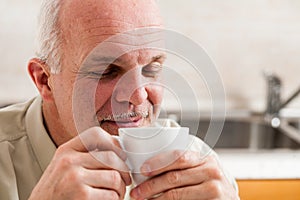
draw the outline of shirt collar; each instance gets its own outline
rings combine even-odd
[[[37,158],[39,164],[43,172],[46,169],[53,157],[56,150],[55,144],[53,142],[49,136],[45,128],[43,123],[42,108],[42,98],[39,96],[34,99],[34,100],[27,112],[25,118],[26,129],[28,134],[29,140],[31,143],[34,152]]]

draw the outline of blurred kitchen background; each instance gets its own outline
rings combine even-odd
[[[283,82],[282,95],[285,100],[300,84],[300,9],[300,1],[296,0],[193,0],[184,1],[176,0],[158,0],[165,21],[166,27],[182,33],[195,41],[204,48],[215,63],[222,77],[226,91],[227,109],[249,109],[261,111],[265,109],[266,89],[266,82],[263,77],[263,70],[268,70],[277,74]],[[26,71],[27,60],[35,55],[35,40],[37,16],[40,0],[0,0],[0,53],[1,57],[0,64],[0,105],[22,101],[37,94]],[[288,107],[300,108],[300,98],[296,98]]]
[[[223,81],[226,93],[226,104],[227,116],[222,134],[216,147],[221,159],[230,172],[237,178],[243,199],[299,199],[300,177],[300,142],[293,138],[300,138],[300,96],[292,101],[286,106],[290,110],[278,119],[288,124],[285,130],[278,129],[276,122],[273,128],[263,114],[266,109],[267,89],[267,82],[262,73],[266,70],[277,75],[282,84],[281,98],[285,101],[300,85],[300,0],[157,0],[161,8],[166,27],[179,32],[189,37],[203,47],[215,63]],[[37,16],[40,0],[0,0],[0,96],[0,106],[22,101],[35,96],[37,92],[26,71],[26,66],[29,58],[34,57]],[[204,102],[209,102],[209,96],[203,95],[201,99],[203,111],[207,108]],[[208,123],[205,119],[199,124],[200,130],[206,131]],[[199,84],[198,91],[206,90],[204,85]],[[278,191],[274,191],[273,187],[280,188]],[[172,64],[176,67],[176,61]],[[189,72],[185,72],[189,77]],[[288,128],[293,127],[292,131]]]

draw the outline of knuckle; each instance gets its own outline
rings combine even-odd
[[[110,173],[112,184],[113,188],[118,189],[121,187],[121,176],[119,172],[117,171],[112,170]]]
[[[173,171],[169,172],[166,176],[167,176],[167,180],[170,185],[176,185],[174,186],[180,185],[180,172],[178,171]]]
[[[182,197],[180,192],[176,189],[171,189],[173,190],[169,190],[166,194],[167,199],[174,200],[182,200],[182,198],[180,197]]]
[[[218,162],[216,156],[212,154],[213,155],[210,155],[206,158],[207,162],[212,163],[210,164],[215,164],[215,166]]]
[[[66,184],[60,185],[62,187],[56,187],[55,194],[59,194],[57,195],[68,199],[81,200],[90,199],[90,192],[89,187],[86,187],[82,184],[78,184],[78,183],[76,184],[72,184],[72,189],[70,189],[70,186],[66,186]],[[63,181],[67,181],[69,180],[65,180]]]
[[[68,150],[69,152],[69,148],[67,144],[68,143],[65,143],[63,144],[57,148],[56,153],[55,151],[55,156],[60,157],[58,156],[64,155]]]
[[[222,192],[222,187],[220,182],[218,181],[210,181],[208,184],[208,192],[209,190],[211,194],[216,197],[221,196]]]
[[[89,193],[88,189],[84,187],[80,187],[77,189],[78,195],[77,193],[78,199],[89,199],[90,194]]]
[[[101,136],[102,133],[100,128],[98,127],[93,127],[91,128],[90,128],[89,132],[89,136],[87,137],[98,139],[102,139]]]
[[[75,166],[75,161],[73,157],[69,155],[65,155],[67,154],[64,155],[55,157],[54,159],[55,163],[55,165],[54,165],[56,170],[61,171],[65,171],[72,167],[74,164]]]
[[[142,186],[140,188],[141,193],[146,194],[148,194],[152,192],[156,183],[155,179],[151,179],[151,180]]]
[[[65,155],[61,157],[60,157],[58,161],[58,167],[59,169],[63,169],[64,170],[70,168],[73,164],[74,166],[74,161],[72,157],[70,156]]]
[[[215,179],[221,179],[223,175],[222,171],[216,166],[210,166],[212,167],[207,167],[205,170],[206,174],[210,177],[208,178]]]
[[[103,199],[112,200],[119,200],[120,198],[118,194],[114,191],[108,191],[108,192],[105,198]]]
[[[96,126],[89,128],[86,132],[87,138],[98,140],[106,140],[108,135],[110,135],[104,131],[104,130],[97,126]]]
[[[93,134],[97,133],[97,135],[99,131],[99,127],[95,126],[90,128],[89,127],[89,131],[92,135]]]
[[[74,184],[77,184],[75,183],[80,184],[81,182],[81,178],[80,174],[77,170],[73,169],[72,169],[68,171],[67,179],[69,179],[66,181],[71,182]]]
[[[184,164],[188,162],[189,162],[189,154],[185,152],[179,150],[175,150],[177,151],[174,151],[174,156],[178,163],[180,164]]]

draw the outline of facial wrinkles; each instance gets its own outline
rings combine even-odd
[[[130,103],[130,97],[128,97],[128,101],[120,102],[117,101],[112,93],[110,93],[110,98],[108,98],[104,105],[100,103],[100,108],[98,107],[97,114],[99,121],[106,120],[111,120],[115,119],[117,120],[122,119],[128,117],[128,118],[132,117],[141,116],[145,118],[153,112],[153,107],[152,103],[148,97],[141,105],[134,105]],[[126,67],[127,73],[133,73],[132,69],[133,70],[137,70],[136,74],[134,78],[140,79],[142,77],[141,70],[140,66],[148,65],[152,61],[153,57],[157,56],[157,53],[153,53],[141,50],[139,51],[131,52],[123,56],[122,57],[123,62],[128,64],[124,66]],[[114,85],[113,87],[129,87],[128,84],[121,82],[118,86]],[[113,88],[120,92],[124,92],[123,88]],[[141,81],[141,86],[137,85],[133,87],[148,87],[144,85]],[[135,90],[139,88],[132,88],[131,93]],[[125,79],[127,78],[132,79],[125,74]],[[130,89],[126,92],[130,93]],[[99,98],[103,98],[102,94]],[[111,111],[112,106],[115,107]],[[100,96],[101,91],[99,91]],[[101,84],[98,86],[101,87]],[[129,94],[129,96],[133,94]]]
[[[134,50],[138,49],[149,48],[163,48],[163,41],[162,34],[160,30],[148,29],[138,29],[132,32],[128,32],[122,33],[121,31],[117,32],[116,30],[112,30],[106,31],[102,28],[95,29],[95,34],[90,32],[89,34],[83,34],[85,38],[81,39],[81,46],[79,49],[83,50],[90,49],[90,50],[84,52],[78,53],[82,55],[82,61],[92,49],[92,47],[98,45],[99,38],[103,38],[101,40],[106,47],[108,53],[111,52],[117,57],[118,52],[123,55],[125,52]],[[140,31],[144,35],[138,35]],[[119,35],[115,35],[115,33],[120,33]]]
[[[78,41],[69,49],[80,49],[81,52],[78,52],[75,56],[82,61],[93,48],[102,41],[110,37],[110,36],[136,28],[145,27],[161,27],[162,23],[158,9],[154,2],[155,1],[125,0],[109,0],[111,1],[103,0],[89,0],[83,1],[75,0],[73,1],[67,1],[66,6],[67,10],[63,18],[68,26],[64,31],[68,36],[68,41]]]
[[[112,95],[115,85],[118,80],[114,80],[107,83],[101,83],[97,85],[99,91],[96,92],[96,98],[95,105],[97,112],[97,117],[99,121],[105,119],[116,119],[114,118],[120,119],[127,116],[139,116],[148,117],[148,113],[153,113],[153,106],[150,99],[146,99],[142,105],[137,105],[128,107],[130,102],[121,102],[117,103]],[[135,76],[135,77],[139,76],[142,77],[141,67],[142,67],[152,62],[155,57],[162,55],[161,51],[151,49],[145,50],[147,49],[140,49],[140,50],[127,53],[118,58],[118,64],[124,71],[124,73],[130,73],[131,70],[138,70],[135,68],[140,68]],[[112,105],[111,104],[112,100],[114,105],[115,113],[111,110]]]
[[[97,0],[88,0],[84,1],[80,0],[71,0],[73,1],[68,1],[69,5],[66,5],[67,9],[62,18],[64,22],[63,30],[65,38],[64,52],[67,59],[65,66],[73,66],[66,69],[73,72],[79,68],[88,54],[100,43],[111,36],[136,28],[153,26],[154,27],[161,27],[161,22],[158,11],[151,1],[131,0],[110,0],[112,1],[104,0],[105,1]],[[144,106],[148,108],[152,106],[148,99]],[[142,63],[142,59],[137,59],[136,63]],[[123,42],[120,42],[120,44],[127,45]],[[108,97],[106,104],[110,99]]]
[[[146,65],[147,65],[153,61],[158,55],[162,55],[162,51],[146,50],[142,49],[142,50],[130,52],[118,58],[119,61],[116,63],[125,74],[125,76],[126,78],[126,73],[132,74],[133,70],[137,70],[135,73],[134,77],[138,77],[140,79],[142,76],[141,68]],[[96,97],[97,101],[95,103],[99,104],[94,106],[99,109],[96,110],[99,110],[103,105],[107,105],[104,109],[100,109],[103,110],[107,111],[111,108],[110,102],[115,98],[111,99],[111,98],[115,85],[118,81],[120,79],[115,79],[108,82],[101,82],[100,80],[99,84],[93,84],[92,87],[96,87],[97,85]],[[124,111],[124,105],[120,103],[115,105],[120,105],[121,108],[123,112]],[[92,56],[91,56],[90,60],[94,60],[91,58],[97,58],[97,54]],[[107,100],[104,104],[103,100]],[[97,67],[92,67],[96,70]],[[110,114],[111,112],[110,110],[110,112],[105,114]],[[96,65],[95,62],[93,65],[97,66]],[[128,105],[127,107],[125,109],[128,109]],[[90,64],[86,66],[88,67]],[[124,74],[120,74],[120,75],[124,75]],[[147,101],[149,101],[148,98]]]

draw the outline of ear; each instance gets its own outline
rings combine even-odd
[[[37,58],[34,58],[30,60],[28,64],[28,71],[39,92],[44,101],[49,101],[53,100],[53,97],[51,88],[49,84],[50,80],[50,74],[47,69],[47,65],[44,62]]]

